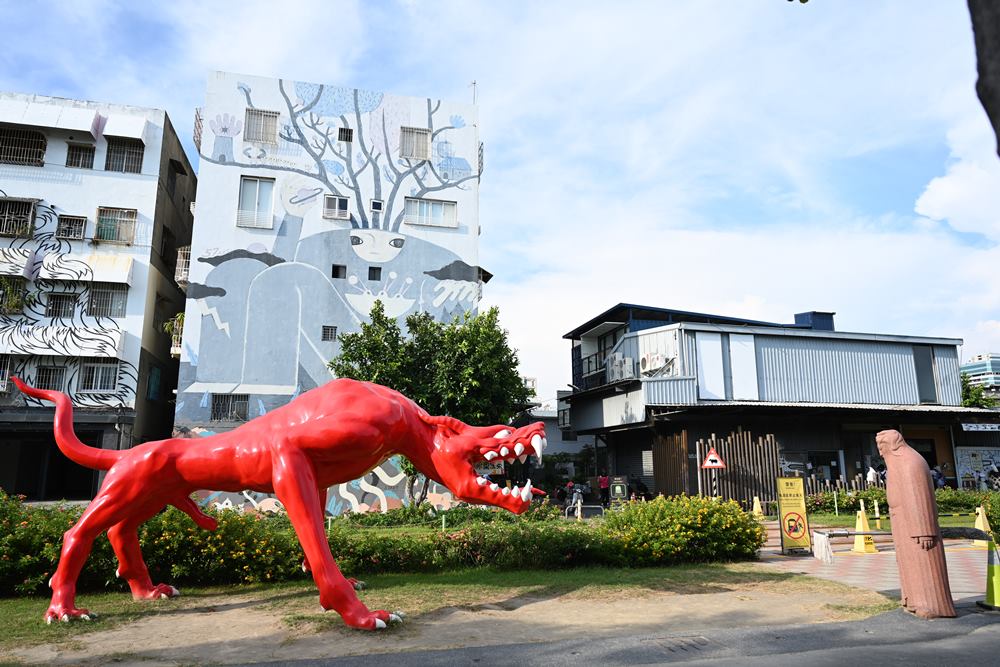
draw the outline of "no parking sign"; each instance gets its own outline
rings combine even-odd
[[[805,504],[804,479],[797,477],[788,478],[780,477],[776,480],[778,492],[779,524],[781,532],[782,553],[794,550],[800,550],[811,551],[811,542]]]

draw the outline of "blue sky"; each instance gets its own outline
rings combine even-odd
[[[486,288],[486,304],[497,306],[522,359],[522,373],[538,377],[543,399],[569,382],[569,346],[560,335],[619,301],[780,321],[804,310],[833,310],[839,329],[965,338],[963,357],[1000,348],[1000,164],[986,117],[974,94],[975,58],[967,7],[959,0],[834,1],[650,2],[348,2],[324,0],[274,2],[18,2],[0,0],[0,16],[20,29],[9,33],[0,55],[0,89],[165,107],[190,151],[193,108],[202,102],[207,71],[218,69],[469,101],[475,79],[487,159],[481,194],[481,262],[497,276]]]

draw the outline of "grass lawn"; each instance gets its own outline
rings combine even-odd
[[[639,598],[659,592],[694,595],[740,589],[786,594],[793,593],[824,599],[826,592],[850,590],[842,584],[770,570],[747,562],[634,569],[616,569],[593,567],[562,570],[498,571],[479,569],[433,574],[391,574],[365,577],[369,589],[359,594],[369,608],[404,609],[411,618],[434,614],[446,608],[475,609],[516,604],[518,600],[559,598],[589,600]],[[78,604],[99,614],[93,622],[43,624],[42,618],[49,599],[40,597],[0,599],[0,649],[52,643],[72,642],[82,634],[109,628],[159,614],[210,610],[235,596],[260,609],[276,614],[288,627],[304,633],[322,630],[350,633],[337,615],[318,610],[316,589],[308,579],[291,583],[220,587],[186,587],[178,600],[134,603],[127,593],[80,594]],[[834,609],[843,618],[863,618],[896,606],[875,593],[857,598],[857,604]]]

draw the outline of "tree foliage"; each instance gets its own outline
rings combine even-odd
[[[997,399],[987,395],[983,386],[972,384],[969,377],[966,373],[961,373],[962,405],[966,407],[991,408],[998,407],[998,403]]]
[[[529,392],[518,373],[518,356],[508,343],[507,332],[500,327],[497,307],[476,315],[467,314],[447,323],[437,321],[429,313],[417,313],[406,318],[406,336],[394,320],[386,316],[383,304],[376,300],[370,314],[370,322],[362,324],[360,332],[343,334],[340,338],[340,354],[328,364],[331,370],[339,377],[375,382],[400,391],[432,414],[451,416],[473,425],[506,423],[528,403]],[[407,498],[413,500],[412,488],[418,473],[409,461],[404,459],[401,468],[408,478]]]

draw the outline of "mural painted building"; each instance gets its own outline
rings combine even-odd
[[[91,498],[96,489],[97,474],[74,464],[57,452],[52,435],[52,407],[21,395],[7,378],[15,374],[36,386],[64,391],[73,398],[76,430],[85,443],[114,450],[170,435],[177,362],[169,356],[170,339],[162,331],[162,324],[183,308],[184,296],[173,279],[178,245],[189,243],[196,178],[164,110],[0,92],[0,485],[6,492],[26,494],[30,499]]]
[[[402,326],[406,316],[423,310],[444,321],[477,308],[483,272],[478,265],[478,194],[481,155],[475,106],[327,85],[217,72],[210,75],[205,106],[196,115],[196,141],[200,154],[200,185],[192,244],[175,423],[178,432],[197,436],[232,429],[332,379],[327,363],[339,352],[339,335],[359,329],[377,298]],[[330,492],[329,511],[396,504],[403,476],[388,462],[367,478]]]

